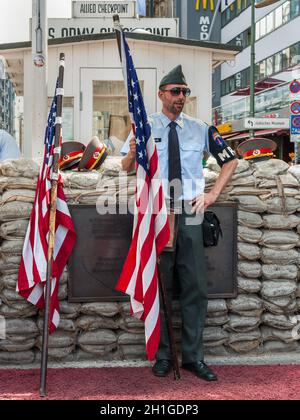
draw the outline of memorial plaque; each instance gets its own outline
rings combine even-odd
[[[77,241],[69,262],[69,302],[99,302],[128,300],[127,296],[115,291],[115,286],[121,273],[131,243],[133,219],[133,215],[114,214],[98,215],[95,205],[69,205],[77,234]],[[237,294],[237,203],[219,203],[209,209],[216,213],[221,223],[223,234],[218,246],[214,248],[205,248],[208,279],[208,290],[210,298],[234,298]]]

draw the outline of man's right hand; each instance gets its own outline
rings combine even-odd
[[[136,140],[134,136],[133,139],[132,137],[129,144],[130,146],[130,151],[129,153],[131,158],[134,159],[136,158]]]
[[[122,169],[127,172],[132,172],[135,170],[136,154],[136,141],[135,137],[134,137],[130,139],[129,146],[129,151],[127,155],[122,159]]]

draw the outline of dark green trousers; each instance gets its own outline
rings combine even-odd
[[[182,322],[182,359],[183,363],[190,363],[204,359],[203,348],[203,333],[207,311],[207,282],[202,234],[202,224],[192,225],[186,224],[195,216],[189,216],[183,214],[179,216],[179,228],[177,240],[176,251],[172,253],[164,252],[161,258],[161,268],[167,291],[167,295],[170,309],[173,296],[173,285],[175,272],[178,279],[181,291],[180,295],[180,299]],[[157,360],[165,359],[170,360],[171,356],[169,341],[163,308],[161,304],[161,336],[159,348],[156,357]]]

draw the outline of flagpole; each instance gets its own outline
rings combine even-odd
[[[158,277],[161,294],[167,328],[169,339],[171,352],[172,362],[174,374],[174,380],[180,380],[181,376],[180,374],[178,358],[176,350],[176,346],[175,342],[174,333],[172,328],[171,315],[170,309],[168,303],[166,288],[164,282],[160,266],[160,261],[157,262]],[[122,63],[121,40],[119,31],[116,31],[116,35],[121,63]],[[120,22],[119,15],[114,15],[113,18],[114,24],[120,26]],[[132,120],[133,133],[135,134],[135,126]]]
[[[45,297],[45,306],[43,332],[42,354],[41,363],[40,392],[41,398],[46,396],[47,369],[48,359],[49,324],[50,312],[51,289],[52,281],[52,270],[54,255],[55,236],[56,216],[57,197],[59,174],[59,161],[61,149],[60,141],[61,137],[62,111],[64,71],[65,63],[65,57],[64,53],[60,53],[60,59],[58,83],[56,92],[57,98],[57,107],[55,127],[55,138],[51,179],[51,185],[49,227],[48,248],[47,269],[47,273]]]

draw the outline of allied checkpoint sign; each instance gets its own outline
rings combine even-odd
[[[69,271],[69,302],[107,302],[129,300],[127,296],[114,290],[120,275],[131,243],[133,222],[133,214],[98,214],[95,205],[69,205],[70,210],[77,234],[77,240],[68,265]],[[235,298],[237,294],[237,203],[218,203],[210,208],[215,212],[221,223],[223,234],[217,247],[205,248],[205,253],[208,281],[208,292],[210,298]],[[175,275],[174,282],[174,297],[178,296],[180,289]]]
[[[122,18],[126,17],[131,18],[135,16],[136,12],[136,2],[132,0],[130,1],[88,1],[90,2],[82,1],[74,1],[72,4],[73,12],[72,14],[73,18],[96,18],[111,17],[116,14],[117,14]]]

